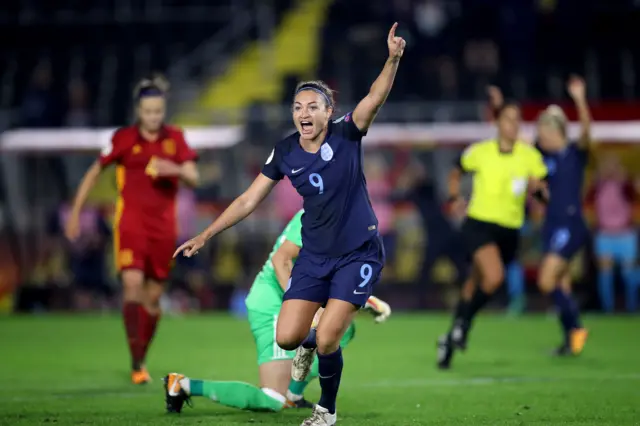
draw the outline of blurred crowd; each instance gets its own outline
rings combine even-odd
[[[366,92],[386,54],[383,40],[393,20],[399,21],[399,34],[408,40],[408,49],[390,100],[405,102],[437,101],[442,105],[427,113],[417,113],[421,120],[455,120],[476,119],[477,110],[445,107],[449,101],[472,101],[481,98],[488,83],[500,85],[509,97],[533,100],[561,99],[564,95],[563,82],[570,72],[585,76],[592,97],[603,99],[636,99],[640,94],[636,77],[639,65],[640,5],[636,0],[605,1],[555,0],[514,1],[510,0],[333,0],[322,28],[317,75],[338,91],[339,104],[350,105]],[[259,37],[269,37],[295,2],[291,0],[271,0],[268,7],[254,0],[219,0],[208,6],[196,0],[186,0],[176,7],[144,0],[120,11],[121,5],[101,0],[86,6],[67,0],[57,3],[54,14],[39,2],[21,2],[3,16],[13,37],[0,41],[4,54],[0,61],[0,125],[32,124],[37,125],[83,124],[116,125],[131,118],[130,91],[135,80],[152,69],[170,71],[169,77],[189,81],[188,88],[197,87],[239,51]],[[234,37],[220,37],[215,54],[197,48],[228,31],[234,31]],[[291,91],[300,75],[286,76],[283,102],[288,103]],[[16,44],[14,40],[29,41],[29,45]],[[74,112],[64,114],[66,103]],[[42,70],[32,79],[34,69]],[[412,120],[406,113],[401,119]],[[268,15],[261,7],[270,8]]]
[[[620,76],[630,72],[634,74],[638,66],[638,45],[633,42],[640,34],[637,23],[640,16],[640,4],[633,0],[616,1],[544,0],[526,1],[492,0],[339,0],[332,3],[323,36],[323,55],[319,74],[336,86],[341,96],[350,102],[366,91],[385,54],[382,42],[391,21],[400,21],[400,32],[408,41],[408,53],[391,96],[391,100],[402,101],[476,99],[484,94],[484,89],[489,82],[496,83],[510,95],[522,99],[558,99],[564,96],[562,82],[570,72],[586,76],[593,95],[604,99],[636,98],[640,93],[636,83]]]
[[[433,173],[438,151],[418,152],[412,149],[387,147],[368,151],[365,157],[365,172],[374,209],[380,221],[379,227],[388,254],[384,277],[379,293],[400,308],[436,309],[446,307],[455,296],[457,286],[466,278],[468,263],[457,231],[465,213],[451,210],[446,202],[444,177]],[[636,204],[640,180],[625,171],[617,153],[607,151],[596,160],[585,193],[585,206],[593,232],[589,248],[576,259],[572,268],[578,295],[587,307],[608,312],[618,309],[637,310],[640,275],[637,268]],[[18,302],[19,309],[111,309],[117,305],[119,286],[112,266],[110,221],[112,208],[98,200],[82,212],[82,238],[72,244],[64,238],[61,227],[68,214],[69,204],[59,205],[48,213],[42,240],[34,248],[37,261],[31,264],[30,274],[20,288]],[[178,257],[165,308],[178,312],[199,309],[229,308],[242,314],[244,296],[255,275],[266,259],[275,238],[290,218],[302,207],[301,199],[287,180],[279,184],[263,206],[246,221],[217,238],[207,249],[192,259]],[[526,225],[522,232],[522,248],[519,260],[509,265],[504,296],[498,303],[506,304],[512,313],[547,307],[534,287],[541,246],[539,227],[544,207],[532,200]],[[180,242],[194,235],[224,208],[230,198],[224,195],[225,177],[220,159],[206,157],[200,164],[204,182],[198,190],[182,189],[178,201]],[[255,167],[247,167],[243,172],[247,182],[255,176]]]
[[[494,82],[519,100],[563,100],[565,75],[574,71],[586,77],[590,95],[599,99],[636,99],[640,94],[635,77],[638,64],[640,2],[632,0],[583,2],[578,0],[336,0],[331,2],[322,35],[317,74],[337,90],[338,104],[351,104],[368,90],[386,56],[384,38],[391,22],[397,20],[409,46],[389,101],[418,104],[419,118],[401,114],[392,119],[402,121],[483,121],[485,86]],[[90,23],[73,2],[63,1],[68,18],[78,26],[51,25],[39,6],[18,4],[12,28],[16,39],[29,32],[43,49],[23,49],[5,39],[6,57],[0,59],[2,85],[0,125],[35,128],[108,126],[128,122],[131,109],[130,88],[135,79],[154,68],[164,70],[242,14],[233,12],[254,4],[248,0],[216,2],[231,12],[179,14],[151,8],[122,14],[108,1],[95,2],[106,18]],[[117,304],[119,288],[113,267],[110,226],[115,188],[112,175],[101,181],[82,215],[83,237],[71,245],[61,233],[73,191],[95,155],[67,151],[61,155],[46,153],[3,155],[0,165],[5,191],[0,192],[0,311],[11,280],[19,285],[14,302],[22,310],[57,309],[111,309]],[[457,154],[457,147],[406,147],[400,142],[366,151],[366,177],[389,259],[379,294],[399,308],[439,308],[449,305],[466,273],[467,263],[458,235],[461,213],[449,210],[446,200],[446,174]],[[574,263],[578,294],[587,306],[609,312],[620,306],[632,312],[637,306],[637,196],[640,186],[635,176],[640,159],[633,148],[627,146],[599,151],[590,169],[585,201],[593,231],[592,244]],[[301,206],[301,200],[288,182],[284,180],[254,216],[224,234],[195,259],[178,258],[166,307],[177,311],[231,307],[241,313],[243,297],[283,226]],[[181,240],[185,240],[207,225],[258,173],[270,149],[263,142],[276,140],[286,126],[269,121],[270,105],[249,107],[245,141],[232,148],[202,152],[199,167],[203,184],[195,191],[183,189],[179,198]],[[533,286],[541,249],[538,228],[542,207],[531,203],[520,259],[509,267],[504,301],[514,313],[541,306]],[[246,31],[248,39],[239,37],[215,58],[221,62],[259,36],[257,20]],[[183,78],[195,86],[209,76],[212,66],[185,67]],[[273,0],[272,25],[276,25],[295,1]],[[438,107],[425,113],[422,101],[437,101]],[[294,85],[300,76],[288,76],[284,86]],[[283,104],[288,104],[291,90],[284,90]],[[184,7],[198,6],[199,2],[185,1]],[[470,101],[471,108],[464,108],[459,101]],[[146,12],[154,14],[154,19],[144,20]]]

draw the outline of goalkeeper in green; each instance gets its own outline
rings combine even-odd
[[[309,382],[318,375],[317,358],[313,363],[310,374],[302,381],[293,380],[291,376],[293,359],[296,351],[286,351],[278,347],[274,337],[278,316],[293,265],[302,245],[301,228],[302,210],[293,217],[277,240],[268,258],[261,271],[257,276],[246,299],[248,319],[256,345],[260,380],[260,387],[243,382],[196,380],[177,373],[168,374],[164,379],[166,407],[168,413],[180,413],[184,403],[189,401],[192,396],[204,396],[222,405],[246,410],[275,412],[285,408],[308,408],[313,406],[303,398],[304,391]],[[391,315],[390,305],[371,295],[365,307],[374,314],[376,322],[383,322]],[[356,327],[352,323],[340,343],[343,348],[353,339]],[[315,325],[321,314],[321,309],[316,316]]]

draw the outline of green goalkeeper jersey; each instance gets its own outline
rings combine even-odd
[[[261,312],[278,313],[282,304],[284,292],[278,281],[271,259],[286,239],[302,248],[301,223],[301,218],[303,211],[301,210],[292,218],[276,241],[268,258],[255,280],[245,301],[247,309]]]

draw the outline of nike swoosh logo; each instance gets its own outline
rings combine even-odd
[[[302,168],[296,169],[292,169],[292,174],[295,174],[303,170],[304,168],[303,166]]]
[[[327,376],[325,376],[319,375],[319,378],[324,379],[328,379],[333,377],[334,376],[336,375],[334,373],[333,375]]]
[[[359,292],[354,290],[353,294],[358,295],[366,294],[369,292]]]

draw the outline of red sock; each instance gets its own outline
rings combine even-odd
[[[146,356],[149,347],[153,339],[160,318],[160,314],[150,314],[147,310],[143,308],[142,320],[139,328],[140,332],[141,348],[142,359],[144,360]]]
[[[133,370],[139,370],[143,360],[142,349],[142,344],[143,340],[141,339],[140,328],[143,318],[141,313],[144,309],[140,303],[134,302],[125,302],[123,308],[123,315],[125,327],[131,358]]]

